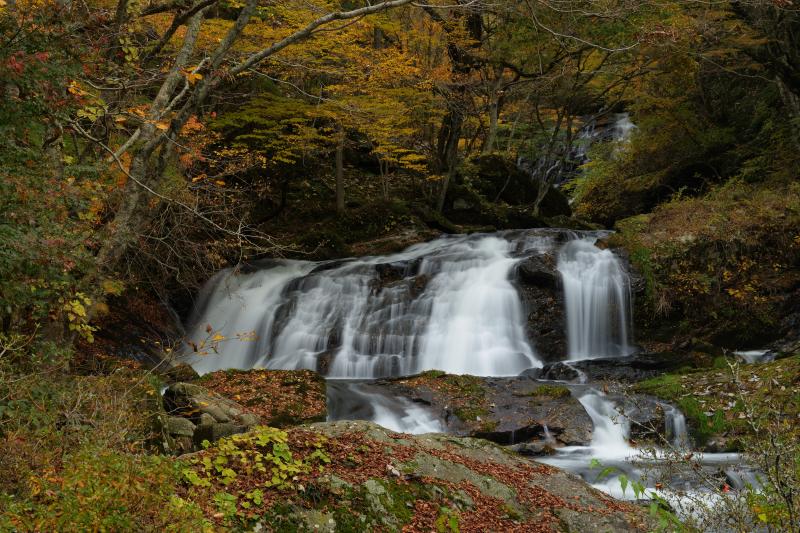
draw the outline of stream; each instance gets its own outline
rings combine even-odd
[[[527,369],[542,367],[545,362],[537,351],[537,339],[526,326],[526,310],[519,284],[517,267],[523,260],[554,261],[565,312],[566,351],[561,360],[570,361],[629,356],[637,350],[633,344],[631,286],[626,266],[610,251],[594,244],[607,233],[541,229],[443,237],[411,247],[397,254],[320,262],[277,260],[262,261],[237,271],[226,269],[211,279],[201,293],[188,329],[196,343],[217,334],[229,340],[214,347],[215,355],[198,355],[187,350],[184,355],[200,374],[226,368],[313,369],[328,377],[328,420],[368,419],[395,431],[415,434],[445,431],[445,424],[424,405],[394,395],[370,383],[379,378],[409,376],[429,369],[478,376],[518,376]],[[670,502],[680,514],[692,513],[694,501],[714,502],[720,492],[696,481],[705,473],[725,476],[725,491],[758,485],[755,473],[735,454],[693,453],[683,413],[664,403],[666,434],[671,444],[663,449],[641,449],[631,444],[630,424],[615,401],[591,383],[591,370],[567,385],[591,418],[593,429],[590,445],[557,447],[554,454],[536,459],[573,472],[598,488],[620,499],[642,499],[625,480],[635,481]],[[764,355],[745,351],[739,355],[748,361]]]

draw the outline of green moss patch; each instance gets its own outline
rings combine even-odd
[[[638,383],[634,387],[634,391],[656,396],[676,404],[686,415],[692,435],[701,446],[714,437],[724,437],[732,448],[741,447],[744,440],[757,440],[768,436],[762,431],[757,431],[759,421],[777,416],[788,421],[795,421],[787,427],[800,438],[800,425],[796,422],[800,416],[800,355],[764,364],[744,365],[733,364],[725,367],[692,372],[685,374],[670,374]]]

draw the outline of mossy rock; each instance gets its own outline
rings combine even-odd
[[[217,526],[237,530],[266,528],[277,531],[328,531],[332,532],[383,531],[495,531],[499,530],[608,532],[653,531],[657,522],[644,509],[634,504],[617,501],[565,471],[529,460],[484,440],[431,434],[416,436],[395,433],[370,422],[343,421],[299,427],[283,432],[269,428],[257,428],[250,434],[233,436],[192,457],[186,472],[185,498],[207,510],[207,517]],[[272,489],[254,466],[266,461],[264,452],[279,446],[281,459],[277,464],[274,453],[268,461],[295,473]],[[221,474],[210,465],[219,464],[223,456],[226,470]]]

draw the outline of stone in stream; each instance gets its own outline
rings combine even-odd
[[[405,378],[379,380],[369,385],[384,390],[390,394],[424,404],[442,421],[446,432],[451,434],[484,438],[500,444],[514,444],[522,442],[547,442],[550,446],[573,445],[586,445],[592,440],[592,421],[584,408],[571,394],[566,386],[539,383],[527,378],[492,378],[463,375],[451,375],[436,371],[431,371]]]
[[[517,265],[515,282],[526,313],[526,329],[528,337],[535,344],[537,356],[544,361],[559,360],[567,350],[565,329],[564,302],[563,291],[560,286],[560,275],[556,269],[556,258],[553,251],[528,256]]]

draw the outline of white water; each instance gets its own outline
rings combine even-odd
[[[430,369],[487,376],[516,375],[528,368],[541,366],[525,334],[525,321],[521,300],[511,281],[511,270],[520,259],[519,253],[540,253],[553,247],[552,238],[517,234],[507,237],[499,234],[442,238],[412,247],[399,254],[382,257],[366,257],[333,264],[292,261],[276,262],[271,267],[244,274],[225,270],[209,282],[191,328],[190,339],[197,345],[214,345],[200,356],[185,349],[192,365],[201,373],[227,368],[316,369],[332,377],[370,378],[411,374]],[[394,277],[381,283],[377,268],[394,272]],[[211,340],[216,334],[226,339],[215,343]],[[240,340],[250,334],[252,340]]]
[[[677,449],[690,449],[691,444],[686,423],[685,415],[678,409],[669,405],[663,405],[664,410],[666,437],[670,441],[671,445]]]
[[[628,275],[617,258],[611,251],[598,248],[593,237],[569,241],[559,253],[558,269],[562,276],[566,307],[569,359],[576,360],[629,355],[632,351],[628,338],[631,297]]]
[[[370,388],[369,382],[357,382],[341,380],[329,380],[327,387],[328,420],[369,420],[393,431],[412,434],[420,434],[445,431],[442,423],[427,409],[405,398],[389,396],[386,391],[378,388]]]
[[[642,449],[630,445],[630,427],[628,421],[616,408],[615,404],[598,391],[589,389],[578,398],[592,419],[594,430],[590,445],[558,448],[555,455],[536,459],[542,462],[576,473],[594,487],[618,499],[629,500],[650,498],[657,495],[669,502],[676,514],[683,519],[690,517],[702,524],[706,514],[712,515],[711,509],[720,505],[736,505],[740,498],[736,491],[748,488],[758,489],[760,485],[756,472],[742,461],[741,455],[736,453],[688,453],[690,444],[684,416],[678,409],[664,404],[667,435],[673,449]],[[633,490],[631,482],[641,483],[646,491],[638,494]],[[722,482],[729,484],[734,491],[727,493],[720,491]],[[728,531],[710,524],[707,531]]]
[[[745,351],[735,351],[734,354],[741,358],[745,363],[750,364],[768,362],[774,360],[774,353],[768,350],[749,350]]]

